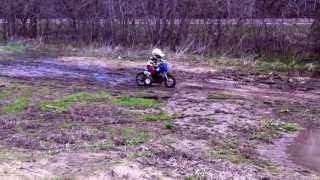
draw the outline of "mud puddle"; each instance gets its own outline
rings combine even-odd
[[[295,139],[292,145],[289,145],[287,151],[291,160],[298,165],[302,166],[313,171],[320,173],[320,150],[319,152],[320,146],[320,128],[316,129],[307,129],[300,132],[300,133]]]
[[[85,81],[96,84],[104,86],[105,85],[111,86],[130,82],[134,82],[133,76],[128,72],[124,71],[119,72],[112,69],[108,69],[99,67],[86,66],[80,65],[75,66],[71,66],[55,60],[48,61],[44,60],[45,61],[24,61],[0,62],[0,76],[10,77],[15,78],[21,78],[40,79],[51,80],[74,81]]]

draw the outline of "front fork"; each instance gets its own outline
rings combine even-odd
[[[163,78],[166,82],[168,80],[168,76],[167,73],[165,73],[163,74]]]

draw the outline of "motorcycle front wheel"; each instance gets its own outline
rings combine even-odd
[[[176,84],[176,80],[175,79],[171,74],[167,74],[167,75],[164,82],[166,87],[169,88],[174,88]]]

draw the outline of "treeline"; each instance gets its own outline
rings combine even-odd
[[[320,52],[320,0],[197,0],[74,0],[0,0],[0,17],[1,21],[0,30],[1,39],[6,40],[18,36],[29,38],[42,38],[45,42],[70,43],[81,45],[91,44],[104,45],[119,45],[131,47],[136,46],[156,45],[165,47],[169,47],[173,50],[188,51],[195,53],[209,53],[213,52],[224,53],[247,53],[290,54]],[[299,23],[290,22],[287,18],[299,18]]]

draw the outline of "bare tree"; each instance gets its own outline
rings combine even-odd
[[[314,17],[314,21],[311,28],[311,37],[313,40],[313,46],[314,52],[316,52],[319,56],[320,54],[320,2],[317,2],[315,5]]]
[[[199,1],[189,0],[0,0],[0,16],[2,20],[0,32],[2,39],[18,36],[33,38],[45,37],[46,42],[59,41],[81,45],[85,44],[134,46],[153,45],[169,47],[173,50],[180,50],[201,53],[230,53],[237,54],[242,53],[289,54],[308,50],[308,39],[299,39],[303,33],[308,34],[309,30],[315,50],[318,53],[319,21],[319,0],[203,0]],[[289,18],[315,18],[312,28],[307,25],[288,25]]]

